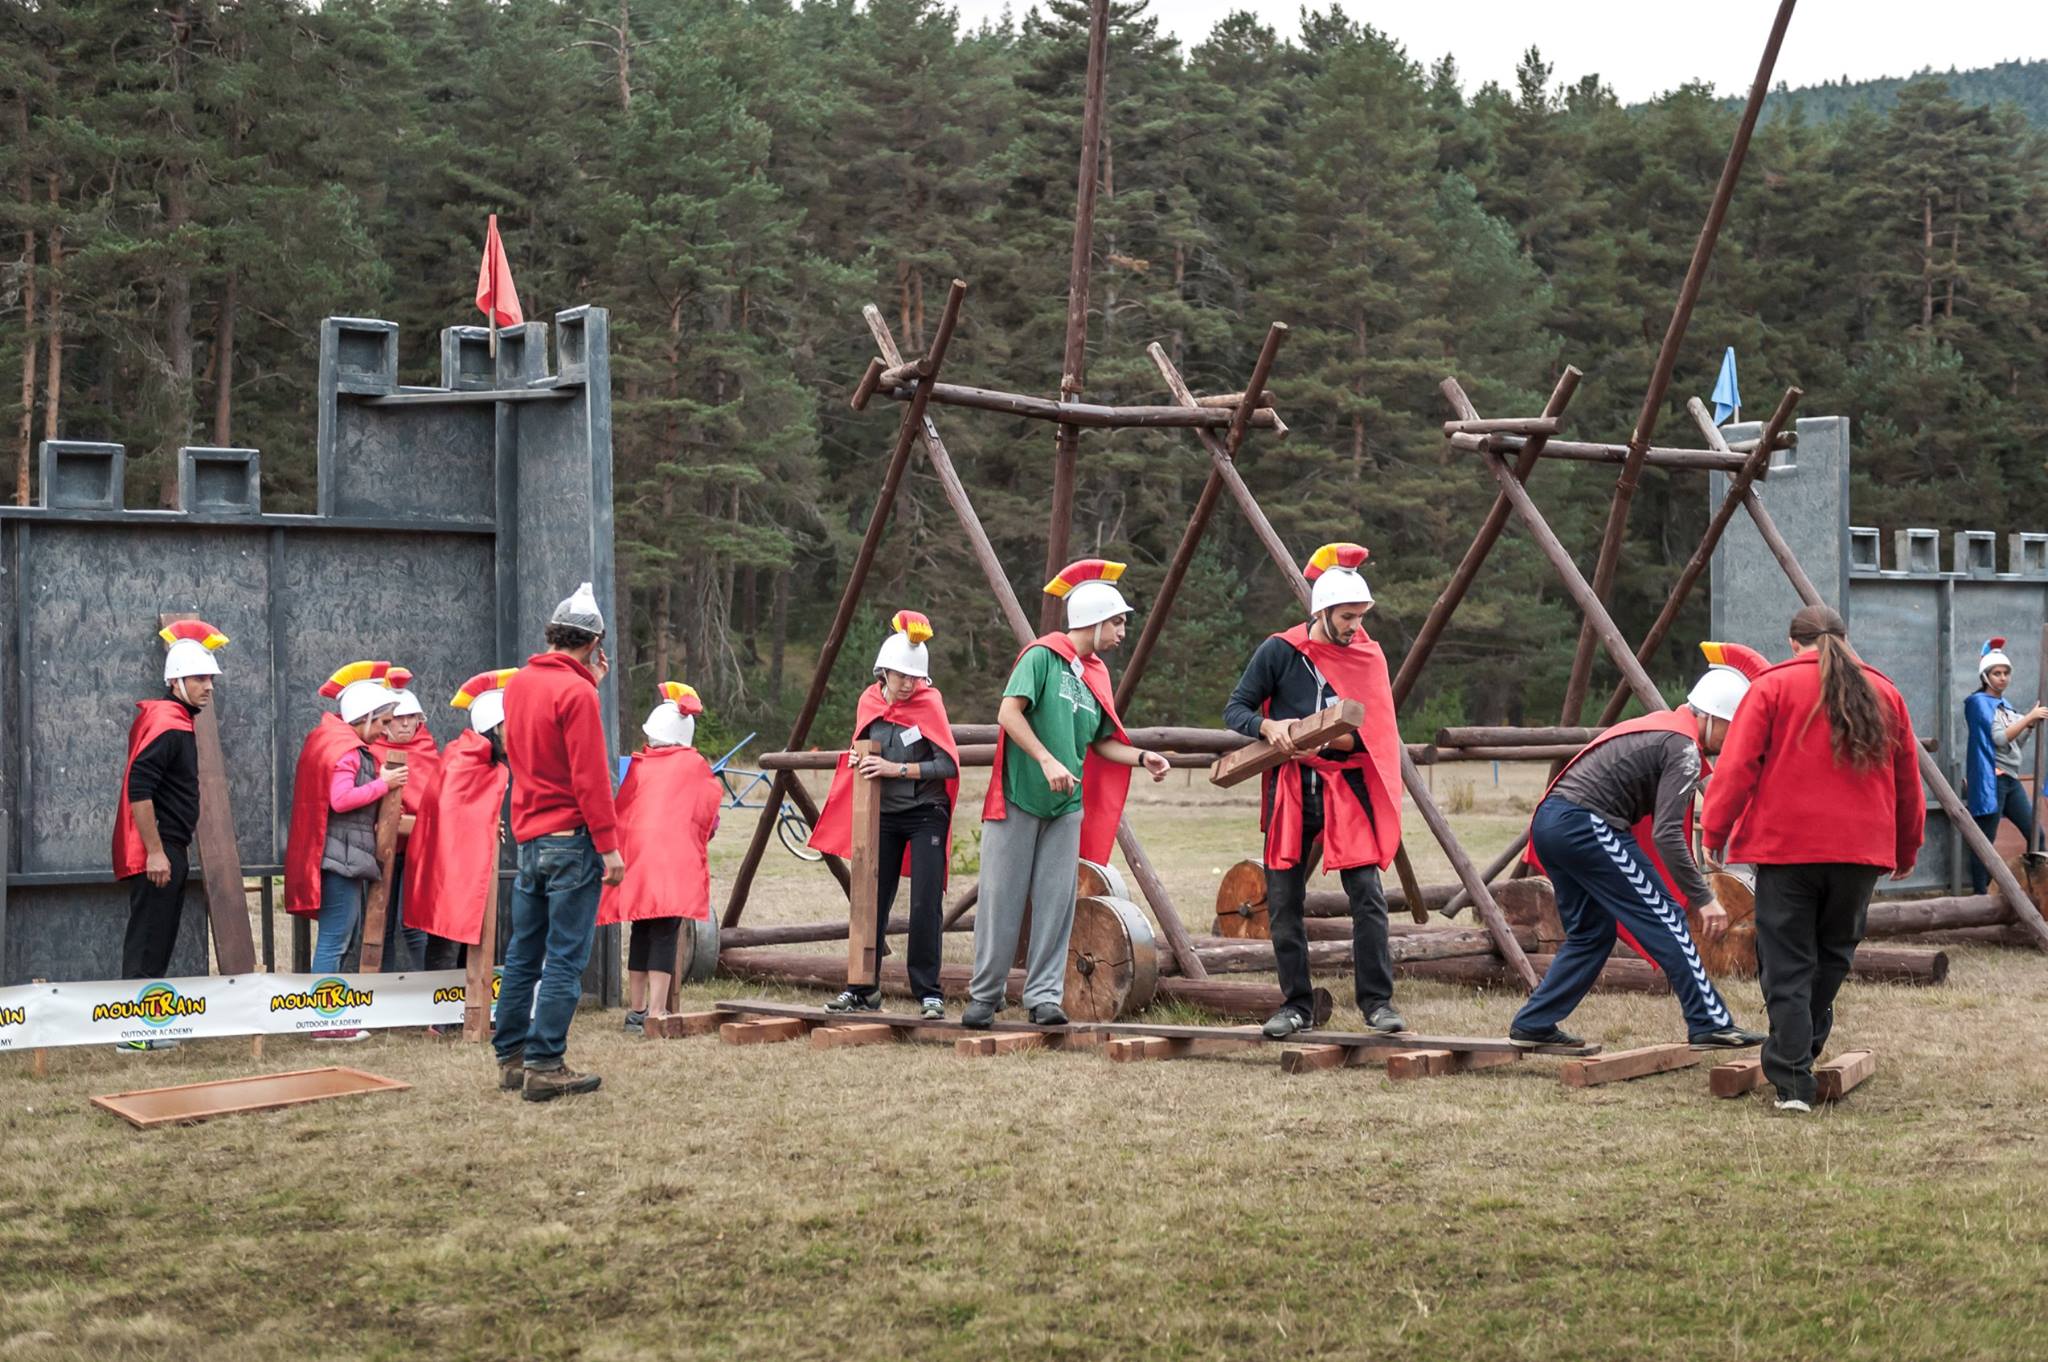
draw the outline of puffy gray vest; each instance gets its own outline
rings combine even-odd
[[[348,812],[329,811],[321,869],[368,882],[375,882],[381,878],[376,851],[376,823],[381,801],[374,801]],[[355,784],[358,789],[377,779],[377,763],[367,749],[358,750],[358,768]]]

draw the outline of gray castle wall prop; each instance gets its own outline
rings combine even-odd
[[[1922,528],[1883,529],[1853,525],[1849,497],[1850,438],[1847,418],[1800,419],[1797,447],[1777,454],[1759,495],[1823,596],[1846,617],[1858,651],[1899,685],[1919,734],[1939,739],[1936,760],[1960,793],[1963,789],[1966,734],[1962,702],[1978,686],[1977,661],[1985,637],[2006,635],[2015,673],[2010,692],[2021,709],[2038,693],[2041,626],[2048,617],[2048,533],[1969,531],[1954,534],[1945,570],[1939,532]],[[1775,660],[1786,656],[1785,626],[1800,603],[1751,522],[1740,514],[1731,523],[1710,565],[1712,636],[1756,647]],[[1883,889],[1958,890],[1968,882],[1969,856],[1946,817],[1930,798],[1927,845],[1912,877],[1902,885],[1882,882]],[[1728,480],[1714,473],[1707,493],[1710,506],[1719,504]],[[1731,441],[1755,436],[1760,428],[1754,423],[1726,428]]]
[[[217,704],[243,870],[249,876],[281,875],[296,751],[325,706],[316,689],[333,668],[358,658],[388,658],[413,668],[432,734],[445,745],[465,722],[446,702],[464,679],[488,667],[517,665],[540,647],[548,609],[587,578],[610,611],[614,570],[607,312],[584,306],[556,314],[557,373],[549,374],[545,323],[504,331],[494,365],[483,327],[451,327],[440,335],[442,387],[400,385],[397,327],[379,320],[331,317],[322,323],[315,515],[264,514],[254,449],[182,449],[176,511],[125,508],[121,445],[49,440],[41,447],[41,504],[0,508],[0,598],[9,606],[0,633],[0,867],[0,984],[115,977],[128,895],[111,877],[109,842],[133,701],[160,695],[159,613],[193,611],[230,636]],[[172,975],[207,973],[210,939],[196,864]],[[611,1004],[619,995],[617,928],[607,928],[585,977],[585,991]],[[607,733],[616,731],[615,689],[602,687]]]

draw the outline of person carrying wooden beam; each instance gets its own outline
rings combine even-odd
[[[1640,716],[1609,728],[1572,759],[1552,782],[1531,821],[1528,862],[1551,879],[1565,936],[1548,972],[1512,1021],[1509,1038],[1520,1046],[1582,1043],[1560,1025],[1592,988],[1619,937],[1664,972],[1683,1013],[1693,1048],[1741,1048],[1761,1044],[1765,1035],[1739,1027],[1703,967],[1684,909],[1700,911],[1704,937],[1718,939],[1728,919],[1691,855],[1692,801],[1708,758],[1719,751],[1753,675],[1762,670],[1764,658],[1736,645],[1708,644],[1715,661],[1692,689],[1685,705]]]
[[[621,851],[628,865],[623,881],[602,891],[597,921],[599,926],[629,923],[627,1032],[644,1032],[647,1020],[666,1018],[683,919],[702,921],[709,917],[710,889],[708,846],[718,827],[723,788],[707,760],[694,748],[694,733],[704,704],[693,686],[666,680],[659,685],[660,700],[641,725],[646,744],[633,756],[616,797]]]
[[[1771,1034],[1761,1053],[1764,1074],[1776,1089],[1778,1110],[1809,1113],[1817,1092],[1813,1068],[1832,1030],[1834,999],[1854,960],[1879,874],[1902,880],[1912,870],[1924,837],[1925,797],[1909,710],[1892,681],[1855,655],[1840,614],[1825,606],[1806,606],[1793,615],[1787,632],[1795,656],[1758,674],[1735,716],[1705,801],[1702,823],[1706,848],[1756,866],[1756,952]]]
[[[184,621],[164,627],[159,633],[168,646],[162,670],[166,697],[136,702],[111,843],[115,878],[129,881],[130,907],[122,948],[122,979],[158,979],[169,969],[182,916],[184,891],[189,875],[189,848],[197,825],[201,798],[194,717],[210,704],[221,667],[213,654],[230,640],[204,622]],[[176,1047],[177,1040],[124,1041],[114,1047],[124,1053],[143,1053]]]
[[[1263,640],[1223,708],[1225,725],[1285,753],[1290,760],[1263,776],[1260,809],[1271,933],[1278,975],[1286,1001],[1263,1025],[1266,1036],[1280,1040],[1313,1025],[1313,1003],[1303,911],[1314,843],[1321,839],[1322,868],[1339,872],[1353,919],[1354,998],[1369,1027],[1388,1034],[1406,1029],[1394,1005],[1387,906],[1380,875],[1393,862],[1401,840],[1401,744],[1384,653],[1362,628],[1374,598],[1360,571],[1370,554],[1362,545],[1344,542],[1319,547],[1303,571],[1311,583],[1310,620]],[[1366,717],[1358,730],[1318,749],[1297,748],[1297,725],[1343,699],[1362,704]]]
[[[441,754],[424,722],[424,709],[412,686],[413,676],[409,669],[393,666],[386,679],[398,697],[384,736],[370,745],[373,756],[381,763],[395,750],[411,775],[401,791],[402,807],[383,938],[382,971],[388,973],[410,970],[443,970],[456,967],[456,946],[404,925],[403,897],[412,837],[419,811],[437,780]]]
[[[1103,653],[1121,644],[1132,608],[1117,589],[1125,565],[1100,559],[1069,563],[1043,590],[1063,602],[1065,630],[1048,632],[1023,649],[1005,686],[990,782],[983,812],[981,894],[975,920],[973,973],[963,1025],[986,1030],[1000,1010],[1028,903],[1032,917],[1022,1000],[1034,1025],[1065,1025],[1064,982],[1080,857],[1103,864],[1111,857],[1133,767],[1142,766],[1159,782],[1171,770],[1165,755],[1132,746],[1118,716]]]
[[[876,857],[875,939],[878,957],[887,954],[886,923],[902,876],[910,877],[910,910],[907,961],[910,986],[926,1019],[944,1019],[941,985],[944,897],[951,852],[951,829],[959,782],[959,754],[943,698],[931,680],[928,641],[934,636],[931,623],[921,612],[898,611],[874,661],[874,681],[860,696],[849,750],[842,755],[809,845],[826,853],[852,858],[853,782],[860,779],[880,781],[880,833]],[[880,984],[849,980],[847,988],[827,1004],[829,1010],[847,1012],[880,1010]],[[865,739],[877,744],[877,751],[855,764],[851,743]]]

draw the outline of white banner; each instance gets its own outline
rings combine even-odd
[[[35,984],[0,989],[0,1051],[154,1040],[462,1024],[465,987],[464,970],[386,974],[251,974],[174,979]],[[492,988],[494,1006],[498,983],[494,973]]]

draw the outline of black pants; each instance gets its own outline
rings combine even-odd
[[[681,920],[678,916],[636,920],[632,922],[628,948],[628,970],[633,971],[651,971],[673,974],[675,970]]]
[[[163,887],[152,885],[146,873],[130,877],[130,910],[123,942],[122,977],[128,979],[163,977],[172,960],[182,915],[183,895],[189,874],[188,847],[166,843],[163,849],[170,864],[170,877]]]
[[[465,957],[465,947],[463,943],[421,932],[424,941],[422,970],[433,971],[462,968]]]
[[[1865,928],[1867,906],[1880,872],[1878,867],[1841,863],[1758,866],[1755,900],[1756,943],[1762,989],[1769,1017],[1770,1037],[1762,1051],[1763,1071],[1781,1095],[1812,1103],[1816,1092],[1812,1069],[1832,1030],[1834,999],[1849,970]]]
[[[888,954],[886,925],[897,893],[905,851],[909,852],[911,881],[907,972],[913,996],[919,999],[942,997],[940,977],[943,935],[943,900],[947,869],[949,809],[942,805],[924,804],[899,812],[881,814],[877,866],[878,960]]]
[[[1988,841],[1995,841],[2002,821],[2009,820],[2019,829],[2030,851],[2033,845],[2034,829],[2033,803],[2018,778],[2001,772],[1996,775],[1997,805],[1990,813],[1976,815],[1973,819]],[[1987,892],[1990,879],[1990,869],[1973,856],[1971,860],[1971,873],[1974,892],[1981,895]]]
[[[1303,829],[1302,849],[1293,869],[1267,871],[1267,904],[1278,977],[1288,1004],[1313,1019],[1313,998],[1303,909],[1310,871],[1307,848],[1322,831],[1320,822],[1306,822]],[[1378,869],[1369,866],[1349,868],[1340,872],[1353,923],[1355,1001],[1364,1016],[1391,1001],[1393,992],[1387,907]]]

